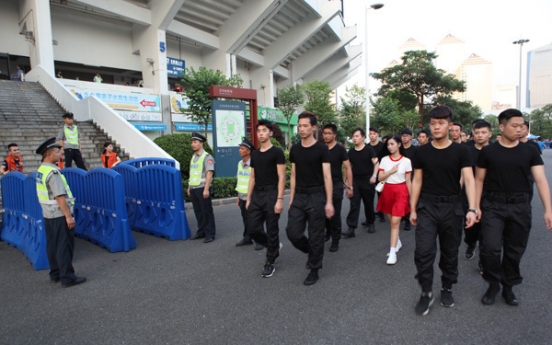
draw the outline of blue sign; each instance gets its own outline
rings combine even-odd
[[[215,175],[218,177],[229,177],[236,176],[237,163],[241,158],[239,155],[239,145],[246,134],[246,107],[244,102],[234,101],[212,101],[213,127],[214,154],[215,162]]]
[[[167,57],[167,74],[168,76],[177,77],[181,77],[184,75],[185,71],[185,61],[183,60],[171,58]]]
[[[175,127],[177,131],[191,131],[189,132],[198,131],[204,131],[204,125],[202,125],[195,123],[175,123]],[[208,132],[212,132],[212,124],[208,124]]]
[[[159,42],[160,48],[160,52],[163,53],[166,51],[166,46],[165,42]]]
[[[167,130],[167,125],[163,123],[132,123],[135,127],[136,128],[141,131],[146,131],[163,130]]]

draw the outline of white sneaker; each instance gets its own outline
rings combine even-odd
[[[397,243],[396,250],[396,252],[400,252],[398,251],[402,248],[402,244],[400,240],[400,238]]]
[[[281,250],[283,246],[283,245],[280,241],[279,246],[279,250]]]
[[[397,260],[397,258],[396,253],[389,253],[388,256],[387,263],[388,265],[392,265],[396,264]]]

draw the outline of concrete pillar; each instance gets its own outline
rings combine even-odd
[[[40,64],[47,72],[53,76],[55,75],[52,31],[50,7],[49,1],[43,0],[21,0],[19,3],[19,13],[21,24],[20,30],[26,23],[26,32],[32,32],[32,38],[29,43],[30,60],[31,64],[31,69]]]

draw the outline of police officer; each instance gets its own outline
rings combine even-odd
[[[249,182],[251,174],[251,154],[255,149],[255,147],[251,141],[244,137],[242,142],[239,146],[239,153],[242,158],[238,163],[237,172],[237,184],[235,190],[239,193],[235,203],[239,206],[244,226],[243,238],[235,245],[238,246],[253,245],[253,241],[247,231],[247,225],[248,213],[246,207],[247,198]],[[260,250],[265,247],[257,243],[255,250]]]
[[[528,176],[531,173],[543,204],[545,225],[548,230],[552,229],[552,208],[549,187],[545,174],[543,161],[539,153],[534,147],[518,142],[525,121],[522,114],[518,109],[509,109],[499,113],[498,120],[502,136],[501,140],[483,148],[478,158],[476,174],[476,197],[478,201],[483,194],[481,202],[481,224],[482,246],[480,254],[483,267],[483,278],[490,284],[481,302],[486,305],[493,304],[502,284],[502,295],[508,305],[517,306],[519,302],[512,289],[514,285],[521,284],[520,262],[527,246],[532,221],[530,197],[531,186]]]
[[[43,211],[46,233],[46,250],[50,268],[49,274],[51,281],[56,283],[61,281],[62,287],[69,287],[84,283],[86,278],[76,276],[72,264],[74,248],[74,233],[75,221],[72,214],[74,203],[74,199],[65,178],[54,164],[60,159],[60,145],[55,142],[57,138],[53,137],[44,142],[37,148],[36,153],[42,155],[43,161],[37,171],[36,186],[38,199]]]
[[[198,225],[198,229],[195,236],[191,239],[199,239],[204,238],[204,243],[209,243],[215,240],[216,231],[214,215],[212,206],[211,191],[211,185],[214,173],[214,166],[215,162],[212,156],[205,151],[203,147],[206,140],[204,136],[196,132],[192,132],[191,145],[194,152],[190,164],[190,175],[188,189],[188,194],[190,196]]]
[[[81,153],[81,145],[80,141],[81,135],[79,131],[77,126],[73,124],[74,118],[74,113],[68,112],[62,116],[64,119],[65,124],[60,130],[58,134],[57,138],[60,142],[61,147],[64,149],[65,155],[65,167],[72,167],[73,159],[79,169],[87,170],[84,163]]]

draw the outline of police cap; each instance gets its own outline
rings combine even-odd
[[[55,137],[51,137],[41,144],[36,150],[36,154],[40,154],[43,155],[48,149],[58,147],[56,148],[61,148],[61,145],[57,143],[56,144],[56,139]]]
[[[206,140],[206,138],[202,135],[200,133],[194,132],[193,131],[191,140],[198,140],[202,142],[205,142]]]
[[[242,143],[239,144],[239,146],[244,146],[248,148],[252,151],[256,149],[252,142],[247,138],[245,137],[242,138]]]
[[[74,118],[74,114],[72,112],[68,112],[66,113],[61,117],[65,118],[69,118],[73,119]]]

